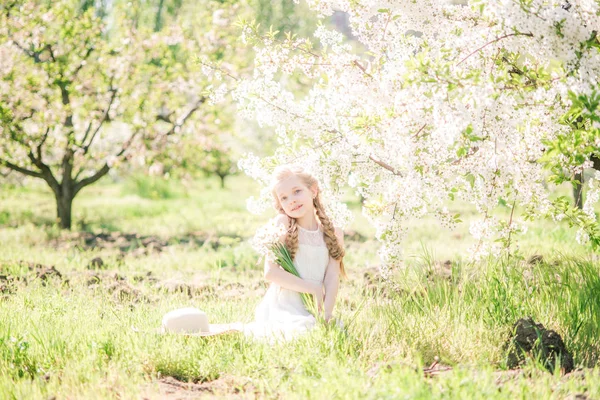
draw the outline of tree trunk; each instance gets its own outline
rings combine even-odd
[[[583,172],[575,175],[575,179],[581,183],[578,183],[574,184],[573,189],[573,194],[576,208],[582,209],[583,207],[583,191],[584,177]]]
[[[59,193],[55,193],[56,202],[57,206],[57,215],[59,222],[59,226],[63,229],[70,229],[72,224],[72,205],[74,197],[74,193],[71,187],[65,187],[61,186]]]
[[[225,189],[225,179],[227,175],[219,175],[221,184],[221,189]]]
[[[159,0],[158,10],[156,14],[154,32],[159,32],[162,28],[162,13],[164,4],[164,0]]]
[[[583,172],[580,174],[576,174],[575,179],[582,183],[580,184],[575,184],[573,187],[573,193],[575,205],[577,208],[582,209],[583,207],[583,191],[584,177]],[[597,155],[593,154],[589,157],[593,164],[592,168],[597,171],[600,171],[600,159]]]

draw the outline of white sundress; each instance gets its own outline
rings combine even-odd
[[[248,324],[243,324],[242,331],[247,335],[257,337],[275,338],[279,337],[283,339],[288,340],[312,328],[316,322],[315,317],[307,311],[298,292],[282,288],[272,282],[264,297],[255,310],[255,321]],[[321,226],[315,230],[311,231],[298,226],[298,249],[294,259],[294,264],[301,278],[308,281],[323,283],[324,278],[329,259],[329,252],[325,243]]]
[[[298,292],[282,288],[272,282],[265,295],[255,310],[255,321],[248,323],[237,322],[222,324],[209,324],[204,313],[194,308],[176,310],[172,313],[167,314],[163,320],[163,328],[167,327],[171,331],[178,331],[191,328],[190,335],[211,336],[235,331],[242,332],[247,336],[270,341],[279,340],[289,340],[311,329],[316,323],[315,317],[306,309]],[[321,225],[316,230],[311,231],[298,226],[298,248],[294,260],[294,264],[301,278],[308,281],[323,283],[327,266],[329,262],[329,252],[325,243]],[[197,332],[200,317],[208,327],[205,331]]]

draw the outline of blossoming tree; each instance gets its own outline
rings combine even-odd
[[[93,7],[82,12],[77,1],[40,2],[28,0],[13,0],[0,7],[0,167],[43,180],[49,185],[56,199],[58,217],[61,227],[70,229],[73,198],[84,188],[98,181],[116,165],[134,157],[141,158],[153,153],[159,153],[172,139],[186,133],[201,134],[201,118],[210,101],[203,93],[206,83],[198,65],[192,61],[199,48],[210,54],[210,49],[223,53],[220,41],[227,31],[219,25],[210,30],[213,10],[205,7],[195,20],[206,19],[203,35],[193,35],[183,30],[194,28],[172,24],[157,32],[132,23],[127,11],[136,8],[122,2],[112,10],[110,16],[103,20],[97,16]],[[220,17],[224,20],[230,16],[221,11]]]
[[[243,23],[243,38],[257,49],[254,78],[236,82],[234,96],[243,114],[275,129],[282,145],[274,155],[262,159],[249,154],[239,165],[251,176],[265,184],[274,165],[284,162],[300,162],[311,168],[324,184],[331,199],[330,206],[339,224],[345,224],[348,214],[337,200],[339,188],[348,183],[365,199],[363,212],[376,227],[376,236],[382,243],[380,254],[387,267],[402,263],[401,248],[407,219],[433,215],[449,227],[460,221],[460,216],[449,213],[447,202],[461,198],[473,204],[482,217],[469,228],[476,240],[472,253],[476,258],[490,253],[497,255],[510,246],[511,237],[523,227],[512,211],[519,206],[522,218],[552,217],[558,220],[565,218],[579,227],[578,238],[598,246],[600,237],[593,207],[598,198],[598,176],[587,183],[590,187],[583,209],[574,208],[568,198],[551,198],[553,185],[571,180],[589,164],[590,156],[599,150],[600,130],[598,77],[600,73],[600,2],[591,0],[537,0],[475,1],[309,0],[310,7],[322,15],[330,15],[335,8],[348,12],[354,37],[366,51],[357,51],[337,32],[321,26],[314,32],[315,42],[289,34],[266,33],[251,22]],[[303,74],[314,82],[307,94],[297,95],[286,87],[285,76]],[[268,204],[268,192],[264,190],[260,199],[250,199],[250,208],[259,210]],[[501,204],[511,209],[510,218],[500,218],[493,211]]]

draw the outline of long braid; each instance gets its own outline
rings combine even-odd
[[[285,244],[290,254],[292,260],[294,260],[296,254],[298,249],[299,240],[298,235],[298,229],[297,220],[294,218],[289,218],[290,222],[289,228],[285,237]]]
[[[324,229],[324,240],[329,252],[330,256],[336,260],[340,260],[340,275],[345,278],[346,274],[344,267],[343,260],[345,253],[344,249],[339,244],[333,224],[325,212],[323,205],[321,204],[319,191],[313,201],[315,207],[316,213],[319,220]]]
[[[340,275],[345,278],[346,276],[343,260],[345,253],[344,249],[339,243],[335,233],[335,229],[332,222],[326,214],[323,206],[320,200],[320,191],[318,190],[313,202],[316,216],[323,227],[324,232],[324,240],[330,256],[336,260],[340,260]],[[282,180],[292,175],[295,175],[301,178],[307,188],[318,187],[318,183],[316,179],[299,166],[288,165],[278,167],[273,174],[273,180],[271,189],[274,201],[274,207],[282,214],[286,215],[277,196],[275,185]],[[291,256],[293,260],[298,250],[298,227],[296,219],[288,216],[289,224],[284,242]]]

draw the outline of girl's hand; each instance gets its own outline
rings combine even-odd
[[[318,313],[322,312],[323,308],[324,300],[323,284],[315,284],[315,287],[312,293],[314,297],[317,308]]]

